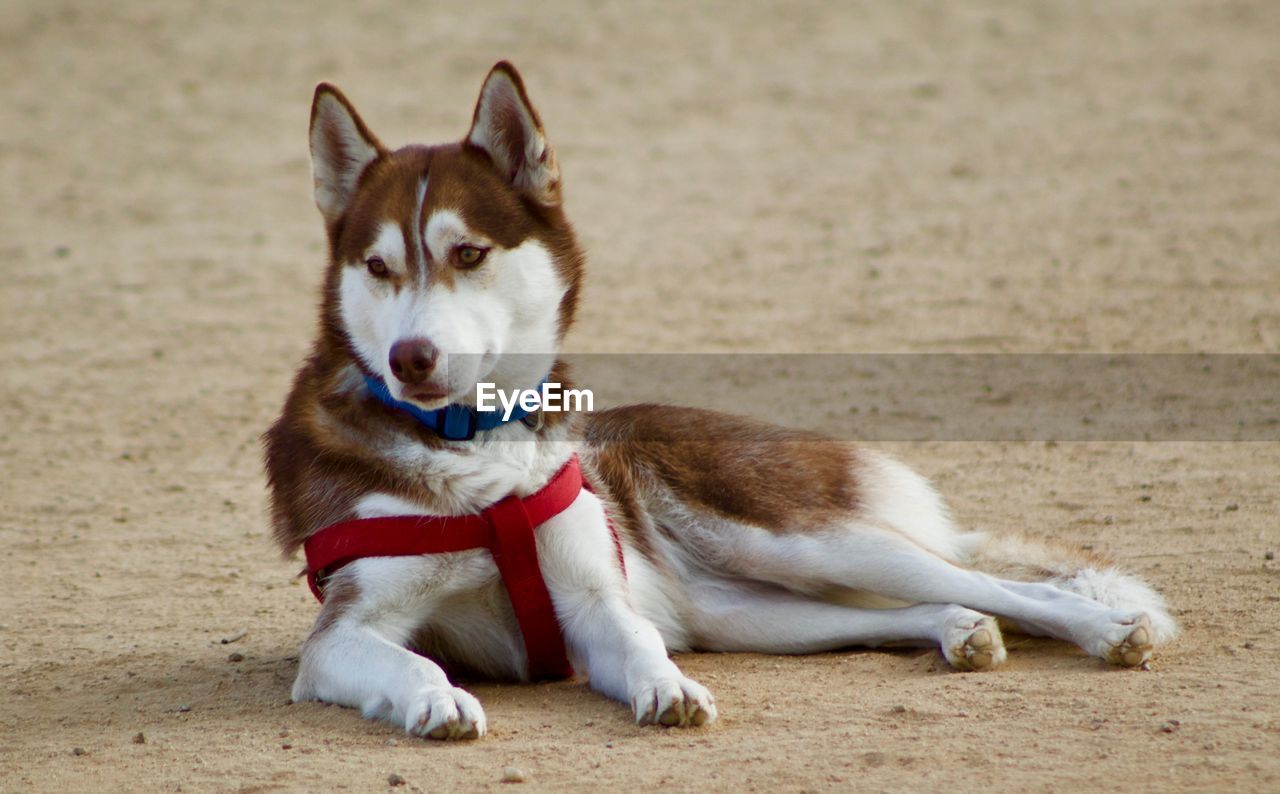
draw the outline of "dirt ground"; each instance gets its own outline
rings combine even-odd
[[[886,445],[941,486],[962,525],[1050,534],[1112,554],[1165,591],[1186,631],[1146,672],[1117,671],[1062,645],[1015,638],[1007,667],[993,674],[951,674],[933,651],[849,652],[803,657],[682,655],[680,665],[715,691],[723,719],[706,730],[636,729],[627,710],[576,685],[474,685],[492,729],[482,741],[448,746],[409,739],[350,710],[288,702],[297,648],[317,610],[289,561],[268,540],[258,437],[273,418],[311,335],[325,243],[312,201],[305,125],[314,82],[338,81],[387,143],[460,138],[487,67],[504,57],[520,66],[561,156],[570,213],[591,256],[590,286],[569,348],[582,352],[1278,351],[1280,342],[1280,4],[1270,2],[538,3],[255,3],[10,0],[0,5],[0,541],[10,561],[0,586],[0,790],[379,790],[398,774],[405,790],[498,789],[506,766],[518,767],[529,789],[891,790],[1280,789],[1280,569],[1276,520],[1280,443],[901,443]]]

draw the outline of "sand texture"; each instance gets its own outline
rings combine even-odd
[[[626,709],[576,684],[472,686],[488,711],[490,736],[457,746],[414,740],[346,709],[288,702],[298,647],[317,611],[293,560],[281,560],[269,539],[258,436],[272,421],[311,338],[326,243],[312,200],[306,133],[312,87],[335,80],[388,144],[461,138],[486,69],[503,57],[520,66],[561,159],[569,211],[590,258],[589,283],[569,347],[576,352],[1274,352],[1280,350],[1280,10],[1274,2],[536,3],[256,3],[6,0],[0,7],[0,536],[8,560],[0,590],[0,789],[7,791],[373,790],[428,791],[498,789],[509,766],[530,790],[552,790],[1280,790],[1280,572],[1277,515],[1280,443],[918,441],[883,445],[937,482],[962,526],[1046,534],[1114,556],[1162,589],[1186,631],[1146,672],[1116,670],[1061,644],[1011,637],[1008,666],[992,674],[952,674],[935,651],[843,652],[804,657],[682,655],[680,665],[716,692],[722,720],[705,730],[635,728]]]

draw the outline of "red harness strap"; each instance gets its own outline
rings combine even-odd
[[[480,515],[452,516],[401,516],[352,520],[330,525],[305,540],[307,581],[318,600],[323,601],[322,579],[347,564],[363,557],[412,556],[485,548],[491,551],[511,600],[526,647],[530,679],[565,678],[573,675],[556,615],[539,567],[534,530],[569,507],[585,486],[576,454],[540,491],[524,499],[511,495],[485,509]],[[614,538],[621,559],[621,546],[615,533]]]

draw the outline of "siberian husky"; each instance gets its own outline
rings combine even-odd
[[[465,739],[485,735],[487,718],[476,698],[451,683],[445,668],[518,681],[547,674],[530,656],[534,643],[559,644],[566,659],[599,693],[631,705],[637,723],[696,727],[717,718],[714,696],[678,670],[668,651],[747,651],[789,654],[888,644],[934,645],[957,670],[991,670],[1006,660],[1000,627],[1072,642],[1093,656],[1124,667],[1140,667],[1177,629],[1161,598],[1138,578],[1095,556],[1024,537],[958,532],[932,486],[905,466],[879,452],[724,414],[649,404],[571,416],[543,411],[505,424],[476,409],[477,383],[513,393],[552,380],[569,385],[557,352],[574,319],[585,259],[564,212],[558,161],[517,71],[503,61],[484,80],[469,130],[462,142],[388,149],[375,137],[337,87],[322,83],[315,91],[309,126],[315,197],[330,243],[317,340],[265,442],[275,538],[289,555],[336,524],[358,548],[340,565],[313,563],[311,574],[324,603],[302,651],[292,697],[351,706],[426,738]],[[569,496],[526,538],[524,550],[476,548],[428,553],[396,545],[417,530],[388,516],[455,516],[488,516],[502,504],[534,523],[522,506],[573,465]],[[533,591],[504,579],[503,561],[526,565],[554,609],[550,637],[531,637],[520,611]],[[430,525],[448,542],[455,524]],[[376,533],[391,546],[360,546]]]

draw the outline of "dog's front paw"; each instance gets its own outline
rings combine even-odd
[[[699,726],[714,721],[717,715],[714,698],[706,688],[691,679],[680,677],[656,680],[643,687],[631,700],[637,724],[643,725],[652,724],[675,727]]]
[[[485,715],[477,699],[469,693],[459,688],[448,686],[434,686],[424,688],[410,698],[404,711],[404,725],[407,732],[413,735],[444,740],[475,739],[484,735],[486,731]]]

